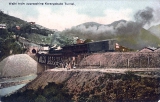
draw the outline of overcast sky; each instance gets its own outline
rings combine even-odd
[[[154,9],[155,11],[160,10],[160,0],[78,0],[56,0],[6,0],[0,0],[0,10],[2,10],[6,13],[13,16],[18,17],[26,21],[32,21],[45,27],[52,29],[56,29],[60,31],[73,26],[79,25],[79,24],[87,22],[96,22],[102,24],[108,24],[121,19],[135,21],[134,19],[134,15],[138,10],[142,10],[146,7],[150,7]],[[48,3],[63,3],[63,5],[45,5],[46,1]],[[44,5],[26,5],[26,3],[44,3]],[[9,5],[9,3],[25,3],[25,5]],[[156,21],[151,24],[151,25],[160,23],[160,21]],[[74,5],[65,5],[65,3],[74,3]],[[149,27],[147,24],[145,28]]]

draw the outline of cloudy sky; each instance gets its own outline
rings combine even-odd
[[[135,21],[134,19],[134,15],[137,11],[145,9],[146,7],[150,7],[154,9],[155,13],[155,16],[159,17],[156,13],[156,12],[160,12],[160,1],[158,0],[78,0],[28,0],[0,0],[0,10],[1,10],[8,14],[13,16],[18,17],[26,21],[32,21],[45,27],[52,29],[56,29],[60,31],[61,31],[67,28],[72,28],[70,27],[74,26],[87,22],[96,22],[102,24],[108,24],[113,22],[114,21],[120,20],[122,19],[130,21]],[[160,20],[155,18],[154,22],[150,24],[153,25],[160,24]],[[63,5],[47,5],[44,3],[63,3]],[[38,3],[38,5],[27,5],[27,3]],[[24,3],[24,5],[18,5],[18,3]],[[14,5],[10,5],[10,3],[17,3]],[[70,3],[73,5],[66,5],[66,3]],[[150,26],[151,25],[145,25],[146,28]],[[39,4],[43,2],[43,5]]]

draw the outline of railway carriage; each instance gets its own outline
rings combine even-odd
[[[112,39],[109,40],[107,40],[92,42],[88,43],[78,44],[68,45],[61,48],[63,49],[58,50],[54,50],[56,49],[52,48],[49,50],[49,54],[39,54],[38,59],[40,59],[39,62],[42,63],[55,66],[57,67],[57,65],[66,64],[67,62],[67,64],[71,63],[73,67],[73,65],[78,65],[79,62],[85,57],[89,54],[99,52],[111,52],[115,51],[115,45],[116,41]],[[74,62],[73,60],[74,58]]]
[[[115,40],[102,40],[104,41],[90,42],[91,43],[76,44],[62,47],[63,53],[67,53],[71,52],[77,54],[84,53],[88,53],[103,52],[113,52],[115,49]]]
[[[99,41],[95,42],[87,43],[88,47],[89,48],[87,48],[89,53],[100,52],[113,52],[115,49],[115,40],[106,40],[102,41]]]

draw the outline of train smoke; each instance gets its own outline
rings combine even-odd
[[[121,22],[117,25],[115,31],[116,29],[116,34],[139,34],[141,29],[142,29],[144,25],[149,24],[153,21],[153,14],[154,10],[152,8],[148,7],[147,6],[144,10],[140,10],[134,15],[135,21],[136,22],[131,21],[123,22]]]
[[[157,19],[155,19],[156,13],[152,8],[148,7],[146,7],[146,8],[135,13],[134,17],[135,19],[135,21],[127,21],[123,20],[117,21],[109,25],[100,25],[102,24],[97,25],[96,23],[92,25],[92,23],[91,22],[91,26],[87,26],[84,24],[82,24],[78,26],[72,27],[71,29],[67,29],[61,32],[61,34],[65,36],[65,35],[76,36],[80,38],[86,39],[101,40],[107,39],[114,38],[118,36],[132,36],[137,35],[136,40],[135,42],[139,43],[139,46],[141,47],[135,47],[138,48],[142,48],[143,45],[143,47],[146,46],[142,43],[145,43],[139,39],[140,32],[142,28],[146,25],[152,24],[151,23]],[[132,46],[130,45],[124,44],[124,45],[128,46]],[[122,43],[126,43],[124,42],[122,41]],[[146,44],[148,43],[146,42],[145,42]],[[87,25],[89,25],[88,23]]]
[[[140,10],[134,15],[135,19],[135,22],[131,21],[125,21],[123,20],[118,22],[117,25],[101,25],[99,26],[95,25],[87,27],[85,25],[81,25],[79,26],[73,27],[70,29],[69,29],[62,31],[62,33],[78,36],[83,38],[86,37],[93,38],[95,40],[100,40],[99,38],[109,37],[110,36],[122,34],[138,34],[140,30],[144,25],[149,24],[152,22],[153,18],[153,14],[154,10],[152,8],[148,7],[147,6],[144,10]],[[97,37],[92,37],[92,36],[96,36]],[[98,37],[98,36],[102,36],[103,37]]]
[[[137,24],[138,23],[141,24],[142,28],[145,24],[150,24],[153,19],[153,11],[155,10],[151,9],[153,8],[147,7],[143,10],[138,11],[134,16]]]

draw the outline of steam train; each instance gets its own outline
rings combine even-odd
[[[38,57],[38,62],[41,63],[49,65],[53,67],[61,67],[66,66],[66,62],[67,64],[71,64],[72,67],[76,65],[78,65],[78,64],[83,58],[89,54],[99,52],[111,52],[115,51],[115,47],[116,41],[112,39],[108,39],[110,40],[106,40],[93,42],[78,44],[75,44],[62,47],[62,49],[58,50],[54,48],[50,48],[49,53],[47,54],[39,54]]]
[[[94,42],[87,43],[77,44],[70,45],[62,47],[62,49],[60,50],[55,50],[55,48],[51,48],[49,51],[49,54],[61,54],[66,55],[71,54],[75,55],[83,53],[88,53],[103,52],[111,52],[115,51],[115,40],[111,40],[113,39],[109,40],[106,40]]]

